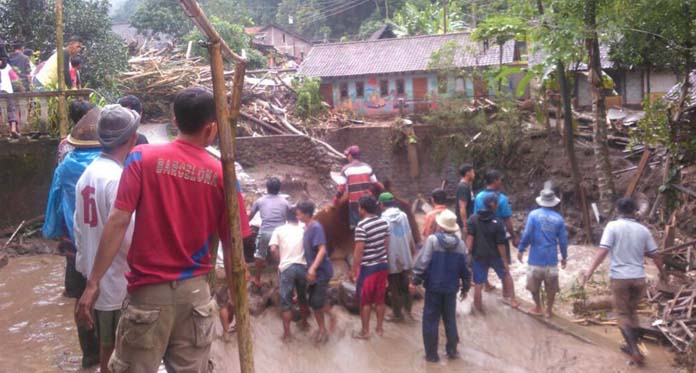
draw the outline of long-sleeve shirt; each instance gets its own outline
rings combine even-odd
[[[561,255],[563,259],[567,258],[568,239],[563,217],[555,211],[549,208],[541,207],[531,212],[528,217],[525,229],[520,242],[519,250],[524,252],[528,246],[530,249],[528,264],[536,266],[556,266],[558,263],[558,248],[560,248]]]
[[[464,242],[452,234],[437,233],[428,237],[416,260],[413,270],[414,276],[413,283],[417,285],[423,283],[426,290],[441,293],[456,293],[460,288],[466,293],[470,287],[470,273],[468,269],[466,247]]]

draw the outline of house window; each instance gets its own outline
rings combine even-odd
[[[381,97],[385,97],[389,95],[389,88],[388,80],[381,80],[380,83],[380,93]]]
[[[347,82],[343,82],[339,84],[340,96],[341,99],[347,98],[348,96],[348,84]]]
[[[463,78],[459,77],[460,78],[456,78],[455,83],[455,91],[458,92],[462,92],[466,90],[465,86],[465,82]]]
[[[356,97],[362,98],[363,96],[364,98],[364,82],[357,82],[355,83],[356,89]]]
[[[448,84],[447,77],[445,76],[438,76],[438,93],[441,94],[446,94],[448,91]]]
[[[404,95],[405,93],[405,83],[403,79],[397,79],[396,82],[396,91],[397,95]]]

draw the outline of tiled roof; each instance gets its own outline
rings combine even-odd
[[[472,42],[469,38],[469,33],[452,33],[443,35],[436,35],[354,42],[325,44],[316,45],[312,48],[299,68],[298,74],[306,76],[321,77],[335,77],[380,74],[420,71],[426,71],[433,53],[441,49],[446,43],[453,41],[459,45],[454,61],[455,65],[461,68],[465,67],[499,65],[499,47],[493,43],[484,51],[481,43]],[[506,43],[503,48],[503,64],[513,63],[515,41],[511,40]]]

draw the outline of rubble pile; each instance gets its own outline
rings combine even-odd
[[[259,135],[302,134],[315,132],[323,128],[347,125],[350,121],[346,114],[338,111],[325,111],[315,117],[304,119],[293,116],[293,110],[296,100],[296,92],[293,86],[294,70],[269,70],[249,70],[245,77],[241,115],[239,126],[242,135],[254,136]],[[150,119],[169,116],[169,106],[177,92],[186,87],[197,85],[212,87],[212,78],[209,65],[201,57],[188,57],[179,51],[170,49],[146,51],[129,60],[129,70],[121,74],[120,87],[125,93],[136,95],[141,98],[145,116]],[[224,72],[231,90],[233,72]]]
[[[661,253],[669,279],[667,283],[661,283],[656,290],[648,290],[647,298],[649,302],[657,305],[658,311],[657,318],[652,325],[658,329],[677,351],[683,353],[687,351],[693,342],[696,332],[696,311],[693,306],[696,299],[696,257],[696,239],[662,249]]]

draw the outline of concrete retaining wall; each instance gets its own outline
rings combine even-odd
[[[0,229],[17,226],[22,220],[36,217],[45,213],[45,207],[56,162],[56,154],[58,141],[54,139],[43,139],[30,141],[12,142],[5,140],[0,141],[0,190]]]

